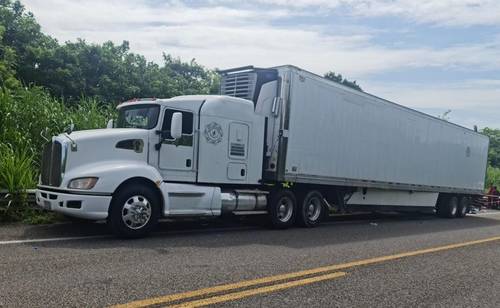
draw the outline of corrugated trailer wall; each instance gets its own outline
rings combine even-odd
[[[324,79],[311,73],[287,66],[279,68],[280,72],[291,71],[288,144],[286,152],[285,179],[300,182],[304,182],[388,188],[477,193],[483,191],[489,138],[464,128],[358,91],[351,90]]]

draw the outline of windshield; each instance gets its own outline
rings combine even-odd
[[[133,105],[120,108],[119,111],[116,127],[119,128],[132,128],[151,129],[155,127],[157,123],[160,108],[159,105]]]

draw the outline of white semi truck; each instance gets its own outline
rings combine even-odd
[[[489,141],[487,137],[465,128],[360,91],[349,88],[293,66],[283,66],[263,69],[250,66],[221,71],[221,95],[180,96],[168,99],[145,99],[123,103],[118,106],[118,117],[112,128],[65,133],[54,137],[43,152],[40,182],[36,194],[37,205],[70,216],[94,220],[106,220],[117,235],[129,237],[143,236],[151,230],[160,218],[169,217],[236,215],[264,215],[275,228],[286,228],[296,224],[307,227],[316,226],[328,212],[360,209],[410,211],[435,210],[440,217],[465,217],[473,198],[483,192]]]

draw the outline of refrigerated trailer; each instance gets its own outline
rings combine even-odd
[[[295,224],[306,227],[314,227],[330,212],[352,211],[357,209],[411,211],[435,210],[438,216],[452,218],[465,216],[473,198],[483,193],[489,141],[487,137],[471,130],[326,79],[296,67],[288,65],[270,68],[243,67],[221,71],[221,95],[180,96],[168,99],[143,99],[126,102],[118,105],[118,118],[105,129],[82,131],[58,135],[44,148],[40,181],[36,195],[37,203],[44,208],[72,216],[96,220],[106,220],[116,235],[135,237],[148,233],[161,217],[240,215],[262,215],[274,228],[286,228]]]

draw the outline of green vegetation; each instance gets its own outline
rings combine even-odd
[[[486,188],[489,188],[491,186],[496,186],[500,188],[500,129],[484,128],[481,132],[490,138],[490,141],[488,157],[488,166],[486,184]]]
[[[492,167],[500,168],[500,129],[496,129],[484,128],[481,132],[490,138],[490,145],[489,150],[488,161],[489,165],[494,166]]]
[[[24,149],[19,149],[15,150],[11,147],[5,144],[0,144],[0,187],[5,187],[9,193],[4,200],[2,200],[4,206],[0,207],[0,220],[13,220],[22,217],[19,205],[26,203],[26,188],[35,186],[35,181],[33,163],[33,158],[32,154]]]
[[[335,82],[342,84],[346,86],[354,89],[359,91],[363,91],[361,87],[358,85],[356,81],[350,81],[345,78],[340,74],[336,74],[335,72],[331,71],[330,71],[325,74],[324,73],[324,78],[328,79]]]
[[[487,170],[487,174],[486,187],[497,186],[495,187],[500,188],[500,168],[496,167],[493,167],[490,165]]]
[[[82,40],[61,44],[55,39],[42,33],[39,25],[32,14],[26,11],[19,1],[0,0],[0,75],[4,86],[11,88],[20,82],[25,85],[32,85],[42,86],[54,96],[62,98],[67,104],[78,103],[82,96],[93,97],[100,101],[114,103],[138,97],[170,97],[183,94],[213,93],[218,91],[218,81],[217,74],[196,63],[194,59],[188,62],[184,62],[167,54],[163,54],[163,66],[147,61],[144,56],[131,53],[127,40],[119,45],[109,42],[98,44],[89,44]]]

